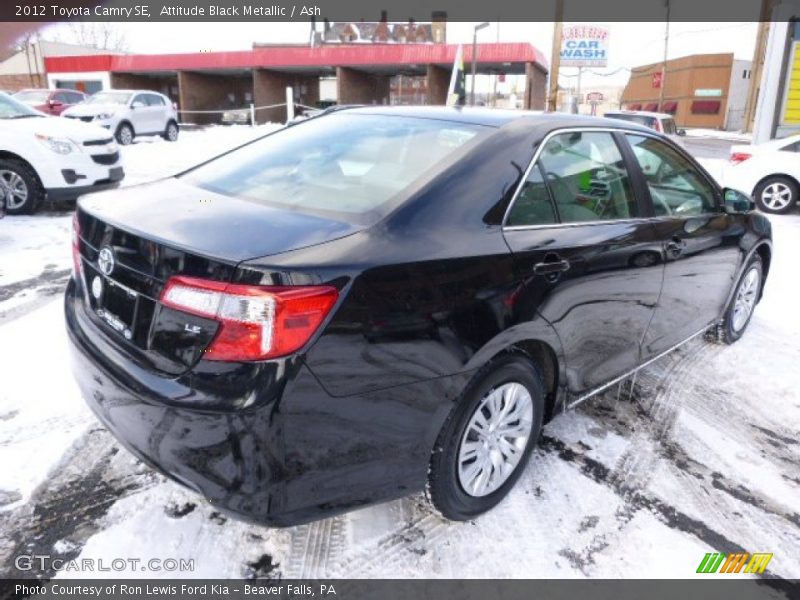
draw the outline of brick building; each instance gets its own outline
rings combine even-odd
[[[742,118],[750,73],[750,61],[735,60],[732,54],[701,54],[667,60],[662,102],[660,102],[662,79],[661,75],[662,67],[661,62],[633,68],[628,82],[622,94],[623,107],[630,110],[642,110],[672,113],[679,127],[699,127],[719,129],[738,129],[742,127]]]

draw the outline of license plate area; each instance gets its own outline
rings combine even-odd
[[[91,307],[96,316],[110,328],[118,333],[128,340],[132,339],[141,297],[138,293],[89,267],[86,271],[86,283]]]

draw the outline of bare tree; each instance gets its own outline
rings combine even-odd
[[[126,51],[128,47],[128,42],[125,35],[114,23],[98,22],[73,22],[68,24],[71,39],[69,41],[80,45],[89,46],[99,49],[118,51]]]

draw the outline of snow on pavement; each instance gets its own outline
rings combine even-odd
[[[124,452],[84,406],[69,372],[59,295],[70,267],[69,216],[62,211],[0,221],[0,252],[15,259],[0,266],[0,465],[0,577],[12,574],[12,557],[31,552],[66,558],[194,559],[194,570],[177,573],[142,571],[132,567],[114,576],[266,577],[691,577],[705,552],[764,551],[775,553],[767,574],[783,578],[800,578],[800,473],[800,383],[798,334],[796,258],[800,253],[800,215],[772,217],[776,252],[765,294],[745,337],[730,348],[697,339],[641,371],[637,378],[550,422],[515,490],[494,511],[469,523],[448,523],[431,510],[421,494],[298,527],[274,529],[229,520],[193,493],[159,476]],[[160,177],[183,168],[202,153],[242,142],[254,132],[248,128],[214,128],[204,132],[184,132],[179,143],[146,142],[124,149],[129,183]],[[722,165],[713,161],[703,161],[712,171]],[[60,577],[92,575],[63,572]]]

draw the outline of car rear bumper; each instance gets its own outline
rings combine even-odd
[[[206,497],[215,506],[238,517],[270,525],[288,526],[343,512],[355,507],[396,498],[424,488],[430,454],[437,434],[463,381],[445,378],[366,395],[338,398],[327,394],[310,371],[297,359],[264,363],[234,364],[203,361],[191,372],[175,378],[148,371],[127,356],[86,312],[77,284],[71,278],[65,298],[65,316],[70,341],[73,372],[86,401],[110,432],[133,454],[167,476]]]

